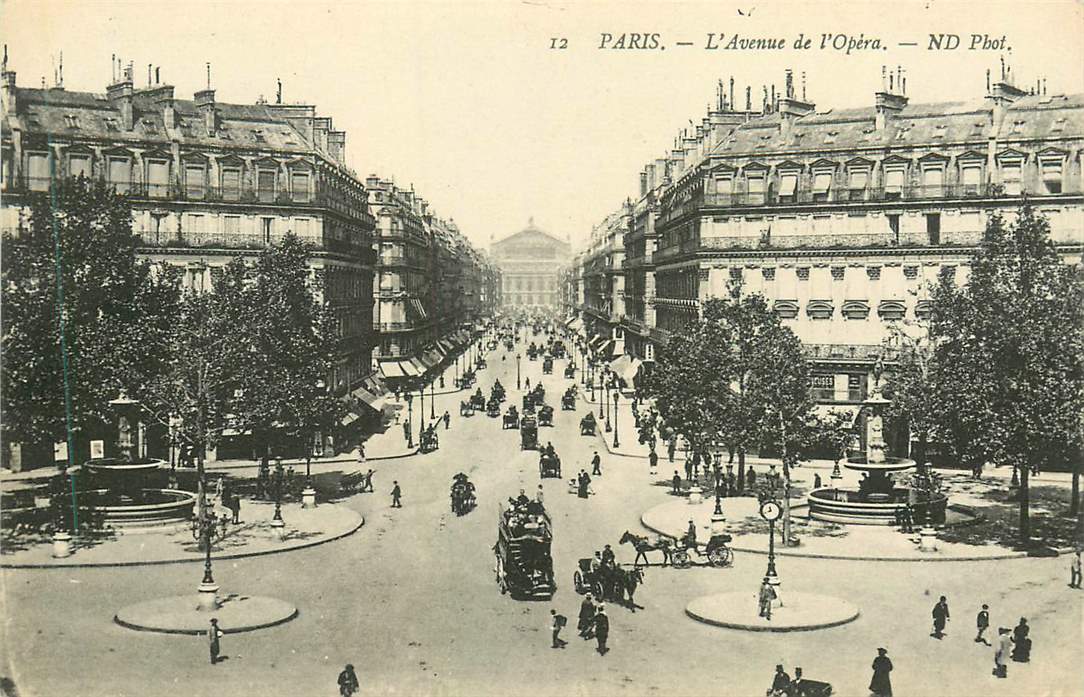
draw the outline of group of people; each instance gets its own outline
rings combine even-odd
[[[575,481],[576,486],[577,496],[584,499],[588,498],[591,491],[590,487],[591,483],[591,476],[583,469],[581,469]]]
[[[610,627],[609,618],[606,612],[605,605],[600,598],[597,604],[591,593],[587,593],[580,608],[577,627],[580,637],[586,640],[593,638],[597,641],[597,652],[601,655],[605,655],[609,650],[607,644]]]
[[[973,642],[995,647],[993,674],[999,678],[1006,678],[1009,660],[1017,662],[1029,662],[1031,650],[1030,628],[1026,618],[1021,618],[1013,630],[1003,626],[998,628],[996,642],[992,645],[984,636],[991,626],[988,604],[983,604],[976,617],[976,635]],[[930,636],[940,640],[945,636],[944,628],[951,617],[946,596],[941,595],[932,610],[933,628]]]

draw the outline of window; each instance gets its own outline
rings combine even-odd
[[[274,219],[270,217],[263,217],[261,220],[261,230],[264,242],[270,245],[272,236]]]
[[[299,237],[308,237],[310,234],[310,228],[311,218],[294,218],[293,227],[293,232]]]
[[[854,169],[849,171],[849,186],[850,194],[849,198],[852,200],[860,200],[864,198],[865,190],[868,184],[869,176],[869,169]]]
[[[274,202],[276,193],[276,174],[274,170],[262,169],[258,171],[257,183],[258,193],[258,200],[261,202]]]
[[[901,167],[885,170],[885,177],[884,190],[886,199],[899,199],[902,195],[902,191],[904,186],[905,170]]]
[[[221,175],[221,192],[222,200],[227,201],[238,201],[240,198],[241,182],[241,170],[238,168],[223,168]]]
[[[725,177],[716,178],[716,187],[717,195],[727,201],[733,192],[733,179],[730,175]]]
[[[928,240],[930,245],[936,245],[940,243],[940,214],[936,213],[925,214]]]
[[[886,217],[888,221],[893,243],[894,244],[898,245],[900,241],[900,214],[887,214]]]
[[[1002,183],[1005,193],[1011,195],[1018,195],[1022,193],[1021,180],[1021,164],[1018,160],[1002,164]]]
[[[781,202],[794,202],[796,199],[796,192],[798,180],[798,174],[795,172],[786,172],[781,175],[780,182],[779,194]]]
[[[223,231],[225,234],[234,235],[240,234],[240,227],[241,217],[234,215],[226,215],[223,219]]]
[[[923,169],[923,193],[927,196],[942,196],[943,190],[944,170],[939,167],[928,167]]]
[[[201,164],[197,165],[187,165],[185,168],[185,186],[186,196],[191,199],[204,199],[206,190],[206,168]]]
[[[79,129],[79,124],[78,119],[76,115],[69,114],[64,116],[67,127],[71,129]]]
[[[963,165],[961,173],[961,180],[964,195],[975,195],[979,193],[981,185],[982,170],[981,165],[975,164]]]
[[[148,160],[147,165],[147,192],[148,196],[159,198],[164,198],[168,196],[169,180],[169,162],[164,160]]]
[[[48,191],[50,183],[50,177],[49,156],[45,153],[29,153],[27,157],[27,176],[29,189],[33,191]]]
[[[295,202],[306,203],[311,200],[310,173],[302,171],[293,171],[291,174],[291,186],[292,200]]]
[[[73,179],[81,176],[88,178],[92,178],[91,159],[89,155],[79,155],[73,154],[69,156],[69,174]]]
[[[817,401],[829,401],[834,399],[834,375],[813,375],[811,378],[811,389],[813,399]]]
[[[185,219],[184,232],[187,234],[200,234],[204,232],[205,215],[199,214],[186,214]]]
[[[814,173],[813,188],[813,201],[827,201],[828,199],[832,181],[832,171],[819,171]]]
[[[108,182],[113,185],[117,193],[126,193],[130,190],[131,180],[131,166],[129,158],[113,157],[109,159],[108,176]]]
[[[1060,194],[1062,191],[1062,162],[1059,158],[1058,160],[1045,160],[1041,162],[1042,182],[1044,193],[1049,194]]]
[[[749,203],[756,204],[764,204],[765,179],[762,173],[748,175],[748,187]]]

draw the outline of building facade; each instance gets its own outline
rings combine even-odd
[[[17,87],[15,71],[2,70],[3,130],[0,146],[3,202],[0,226],[15,235],[25,220],[25,193],[49,190],[52,177],[85,177],[104,181],[129,197],[133,212],[133,232],[140,237],[140,254],[156,263],[180,267],[187,287],[208,290],[224,264],[237,255],[252,254],[292,232],[308,246],[315,291],[337,318],[339,352],[329,377],[332,389],[341,396],[363,387],[372,375],[371,354],[375,338],[372,319],[373,228],[364,185],[345,164],[346,133],[334,129],[331,118],[318,115],[314,106],[298,104],[234,104],[218,102],[213,88],[201,90],[190,100],[176,98],[173,86],[155,83],[136,89],[131,66],[121,70],[103,94],[72,91],[59,87],[37,89]]]
[[[623,320],[626,315],[625,271],[624,266],[625,255],[624,242],[631,221],[632,205],[627,202],[593,229],[588,246],[583,255],[583,290],[582,319],[584,326],[591,338],[591,347],[602,359],[625,353]]]
[[[497,272],[485,257],[469,243],[452,220],[445,220],[435,215],[427,202],[411,189],[400,188],[390,180],[371,175],[366,181],[378,236],[377,270],[373,290],[376,301],[373,326],[379,333],[376,364],[383,378],[397,388],[425,380],[439,373],[471,337],[471,329],[480,318],[491,313],[497,301]]]
[[[555,237],[535,226],[532,218],[526,228],[491,245],[491,257],[501,274],[501,288],[502,302],[505,307],[544,307],[556,310],[561,306],[562,291],[559,285],[562,268],[568,265],[571,255],[568,242]]]
[[[946,274],[962,284],[967,278],[969,260],[992,213],[1013,214],[1026,198],[1050,221],[1052,237],[1068,263],[1080,263],[1084,236],[1084,189],[1080,164],[1084,143],[1084,95],[1046,95],[1042,89],[1023,90],[1003,79],[989,84],[985,99],[913,106],[904,91],[902,75],[887,75],[870,108],[822,111],[795,90],[788,70],[784,89],[753,112],[747,90],[746,109],[737,109],[721,88],[716,104],[697,127],[681,136],[667,155],[643,168],[639,200],[634,203],[626,240],[626,352],[642,359],[699,314],[705,299],[723,296],[731,282],[740,281],[745,292],[762,294],[802,341],[814,365],[814,394],[820,403],[854,405],[865,399],[872,367],[894,325],[924,318],[929,314],[929,285]],[[584,275],[594,263],[585,257]],[[595,303],[585,297],[585,313]]]

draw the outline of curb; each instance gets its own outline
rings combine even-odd
[[[786,556],[800,558],[841,560],[842,561],[867,561],[913,563],[989,561],[1025,558],[1029,557],[1026,552],[1007,552],[1003,554],[986,556],[959,556],[948,558],[942,557],[920,558],[910,558],[871,556],[846,556],[837,554],[815,553],[791,551],[786,548],[777,548],[774,553],[778,556]],[[736,545],[731,545],[731,550],[767,556],[768,552],[764,550]],[[644,519],[646,512],[640,518],[641,524],[647,529],[657,534],[672,537],[669,533],[651,525]],[[1058,548],[1054,548],[1061,554],[1067,553]]]
[[[271,621],[252,624],[230,625],[219,629],[224,635],[248,632],[279,626],[295,619],[299,614],[299,608],[291,605],[292,611],[289,615],[277,618]],[[198,636],[207,634],[208,630],[196,630],[165,628],[156,628],[135,624],[122,620],[116,613],[112,619],[116,624],[130,630],[149,633],[160,634]]]
[[[828,622],[815,624],[783,626],[767,626],[753,625],[737,622],[729,622],[707,618],[696,614],[686,607],[685,614],[696,621],[713,626],[746,631],[769,633],[780,633],[806,631],[834,628],[854,621],[860,617],[860,611],[856,611],[853,616]]]
[[[21,570],[32,569],[42,570],[51,569],[95,568],[113,568],[147,566],[159,566],[171,564],[201,563],[205,560],[202,555],[194,558],[178,558],[144,561],[107,562],[81,563],[80,562],[51,564],[22,564],[0,563],[0,568]],[[285,548],[262,550],[253,552],[212,555],[212,561],[238,559],[284,553],[313,547],[344,538],[356,532],[364,526],[366,522],[364,515],[358,514],[359,522],[350,529],[332,536],[317,540],[302,542]]]

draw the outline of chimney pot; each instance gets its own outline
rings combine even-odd
[[[217,128],[217,116],[215,102],[215,90],[208,88],[195,93],[194,100],[198,111],[201,113],[209,136],[214,136]],[[208,62],[208,77],[210,64]]]

